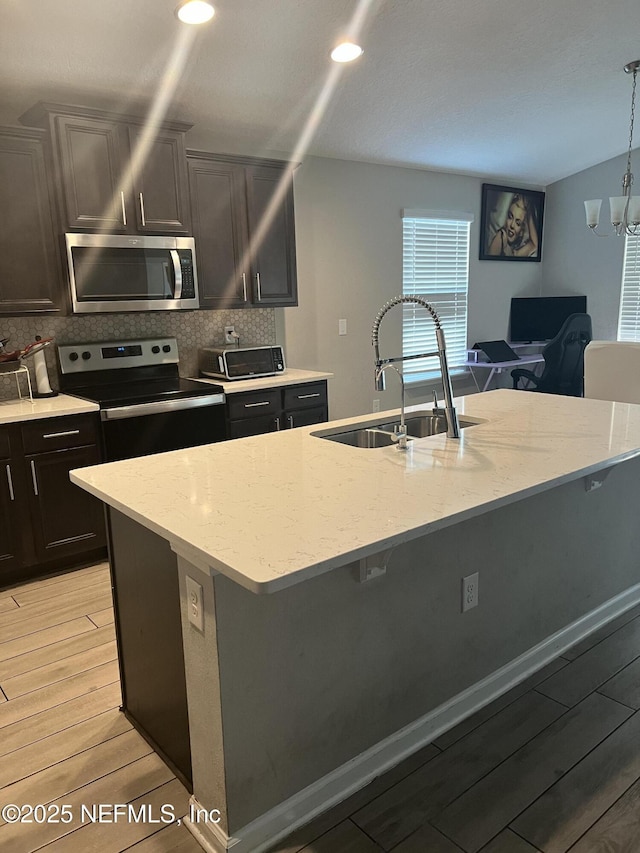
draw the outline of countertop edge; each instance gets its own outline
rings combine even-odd
[[[218,559],[213,555],[184,540],[173,532],[138,513],[81,478],[81,468],[70,471],[70,480],[110,506],[168,541],[174,551],[182,551],[187,559],[190,555],[198,559],[212,569],[255,594],[272,594],[341,567],[345,566],[429,534],[563,485],[613,467],[640,456],[640,449],[623,453],[611,458],[518,491],[479,503],[473,506],[361,547],[342,553],[331,558],[282,575],[267,581],[256,580]]]
[[[236,393],[242,393],[253,390],[258,391],[270,388],[276,388],[331,379],[334,373],[305,370],[297,368],[287,368],[286,373],[252,379],[226,380],[212,377],[200,376],[189,377],[197,381],[217,385],[227,396]]]
[[[12,423],[17,423],[43,419],[91,413],[100,411],[97,403],[80,399],[71,395],[60,394],[56,397],[36,399],[32,401],[27,399],[0,401],[0,426]]]

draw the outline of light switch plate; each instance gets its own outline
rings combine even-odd
[[[339,330],[338,334],[342,336],[343,335],[347,335],[347,320],[345,319],[339,319]]]
[[[204,632],[203,587],[189,576],[186,576],[187,606],[189,622],[200,631]]]

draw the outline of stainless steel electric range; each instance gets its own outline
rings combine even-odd
[[[179,358],[176,338],[148,339],[71,344],[58,346],[58,356],[61,391],[99,403],[102,426],[103,454],[106,462],[215,442],[226,439],[224,403],[224,394],[214,390],[210,384],[180,378],[178,370]]]

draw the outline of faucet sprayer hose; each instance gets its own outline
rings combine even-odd
[[[395,305],[403,303],[417,304],[425,308],[434,322],[436,331],[437,353],[429,353],[424,356],[438,355],[440,364],[445,402],[445,410],[447,422],[447,436],[451,438],[459,438],[460,434],[457,414],[453,405],[453,395],[450,376],[447,363],[444,332],[441,326],[440,319],[434,308],[423,297],[410,295],[399,295],[387,302],[379,311],[374,321],[372,329],[372,344],[374,348],[374,352],[376,371],[376,390],[384,390],[383,378],[384,374],[383,364],[388,365],[392,362],[403,362],[410,358],[419,358],[423,356],[411,356],[404,355],[384,362],[380,359],[379,348],[379,327],[384,316]],[[404,418],[404,380],[403,382],[402,418]],[[402,375],[398,372],[402,380]]]
[[[378,347],[378,334],[381,321],[386,313],[394,306],[401,303],[412,303],[421,305],[429,312],[435,324],[436,329],[440,330],[441,326],[439,316],[435,310],[426,300],[418,296],[404,295],[400,295],[395,297],[382,306],[374,321],[372,329],[372,345]]]

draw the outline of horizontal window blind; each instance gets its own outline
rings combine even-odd
[[[457,219],[455,213],[439,214],[425,211],[429,216],[419,216],[417,212],[405,212],[403,220],[403,295],[420,295],[434,307],[440,318],[446,341],[447,361],[450,368],[460,367],[466,360],[467,336],[467,302],[469,271],[469,250],[470,216],[461,213]],[[429,314],[423,307],[403,302],[403,356],[413,355],[437,350],[435,326]],[[406,379],[416,381],[440,370],[438,357],[404,362],[403,371]]]
[[[618,341],[640,341],[640,237],[626,236],[625,254],[622,281],[622,290],[618,328]]]

